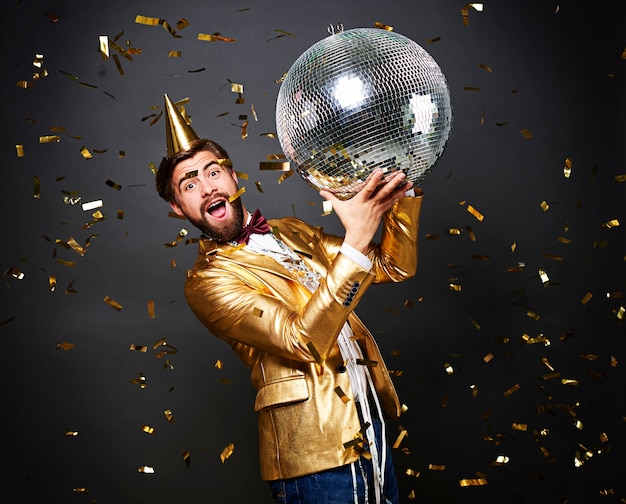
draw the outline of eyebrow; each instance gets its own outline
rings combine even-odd
[[[186,173],[179,179],[178,186],[180,189],[180,186],[184,181],[194,177],[198,176],[198,170],[192,170]],[[216,161],[210,161],[203,167],[203,171],[215,164],[219,165],[220,166],[218,162]]]

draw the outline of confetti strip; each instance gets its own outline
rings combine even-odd
[[[234,451],[234,444],[230,443],[223,449],[220,455],[220,459],[223,464],[233,453]]]
[[[191,458],[190,454],[188,450],[184,450],[181,454],[187,468],[190,466]]]
[[[340,386],[336,386],[338,387],[335,387],[334,391],[344,403],[348,403],[350,400],[350,399],[344,392]]]
[[[488,484],[487,479],[485,478],[476,478],[472,479],[463,479],[459,480],[459,483],[461,487],[479,486],[483,486]]]
[[[104,302],[118,311],[121,311],[122,309],[122,305],[121,305],[112,299],[108,296],[105,296],[104,301]]]

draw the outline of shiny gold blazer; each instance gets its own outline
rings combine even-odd
[[[250,370],[252,382],[257,391],[254,408],[258,413],[261,473],[264,480],[285,479],[340,466],[355,461],[359,455],[349,444],[361,429],[348,377],[342,362],[336,339],[347,320],[367,359],[376,363],[370,370],[378,394],[386,414],[394,419],[400,415],[400,402],[374,338],[353,311],[370,283],[397,282],[411,277],[416,273],[418,224],[422,198],[420,190],[417,197],[403,197],[383,218],[380,245],[372,244],[367,256],[374,262],[371,271],[367,271],[339,252],[343,238],[330,235],[295,218],[268,221],[275,233],[313,269],[323,274],[318,288],[313,294],[275,260],[247,249],[203,239],[200,243],[198,259],[186,279],[185,294],[191,309],[212,334],[227,341]],[[347,396],[342,399],[340,390]]]

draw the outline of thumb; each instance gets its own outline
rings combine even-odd
[[[327,190],[323,189],[324,190],[320,190],[318,194],[324,199],[331,201],[331,202],[337,200],[336,196],[334,194]]]

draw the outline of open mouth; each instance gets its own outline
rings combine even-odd
[[[206,210],[207,213],[212,217],[216,219],[223,219],[226,215],[227,210],[226,207],[226,200],[219,200],[210,204]]]

